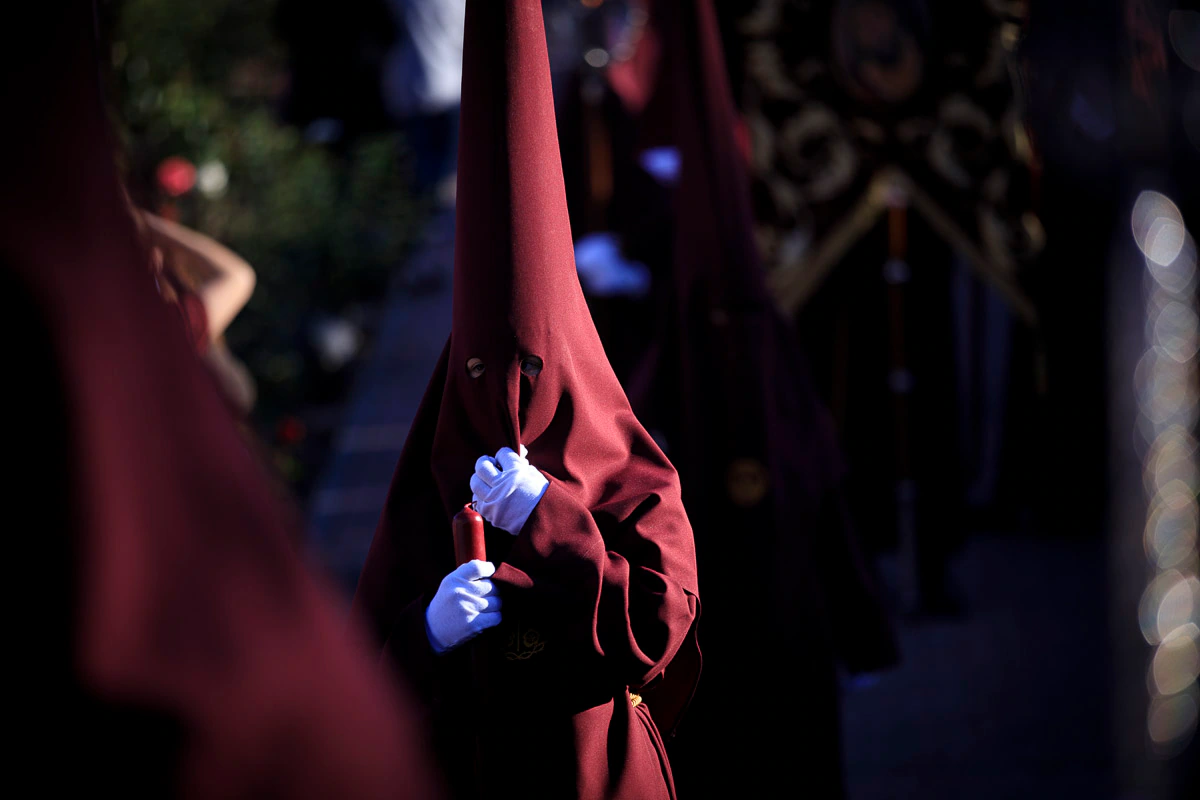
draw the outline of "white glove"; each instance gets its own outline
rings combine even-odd
[[[495,566],[489,561],[471,560],[461,565],[442,580],[436,593],[426,612],[426,630],[431,645],[437,653],[444,653],[462,644],[501,621],[501,601],[492,581],[487,579],[495,573]]]
[[[527,450],[522,444],[520,455],[507,447],[502,448],[495,457],[483,456],[477,460],[475,473],[470,480],[476,510],[492,525],[513,535],[517,535],[547,489],[549,480],[526,460]]]

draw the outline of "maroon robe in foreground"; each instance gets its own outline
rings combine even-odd
[[[693,542],[675,470],[635,417],[605,356],[576,276],[557,141],[542,12],[538,0],[467,0],[457,202],[456,257],[451,335],[408,436],[356,594],[354,607],[372,620],[386,657],[402,669],[428,703],[444,768],[457,782],[457,796],[544,798],[667,798],[675,795],[664,748],[694,690],[700,666],[695,627],[699,611]],[[477,457],[527,445],[529,461],[549,478],[549,488],[517,537],[488,528],[488,554],[504,604],[502,623],[456,651],[436,657],[427,641],[424,612],[441,579],[455,568],[450,519],[472,498],[469,482]],[[522,373],[521,362],[532,355],[544,362],[536,378]],[[481,690],[471,672],[474,656],[486,663]],[[471,359],[482,359],[486,370],[473,379],[466,368]]]
[[[689,724],[670,749],[681,796],[733,792],[757,798],[779,786],[825,800],[843,796],[837,668],[858,672],[891,666],[897,659],[896,642],[871,572],[858,546],[841,494],[843,467],[829,417],[809,379],[795,336],[773,304],[756,254],[745,169],[710,0],[658,0],[651,16],[663,45],[663,87],[650,101],[672,107],[673,139],[681,154],[672,274],[660,318],[662,326],[644,365],[627,386],[633,407],[652,430],[661,431],[683,482],[685,504],[694,523],[701,584],[705,589],[705,676],[689,715]]]
[[[2,61],[0,148],[7,162],[0,186],[0,299],[10,370],[3,398],[8,464],[19,468],[18,491],[7,492],[10,533],[8,585],[20,588],[5,646],[18,713],[8,726],[18,743],[6,781],[41,796],[232,798],[437,798],[443,796],[406,697],[375,664],[359,626],[349,628],[330,591],[312,577],[290,543],[295,519],[271,491],[265,471],[244,446],[215,385],[191,350],[174,309],[163,303],[145,269],[147,262],[119,188],[99,92],[90,2],[24,4],[21,34],[8,37]]]

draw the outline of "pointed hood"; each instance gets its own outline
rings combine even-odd
[[[672,138],[680,153],[679,203],[675,263],[675,285],[684,303],[696,291],[703,292],[703,301],[714,308],[763,309],[772,306],[753,235],[754,221],[746,166],[738,139],[739,117],[733,102],[716,19],[710,0],[684,3],[677,0],[655,0],[655,22],[666,52],[655,103],[670,107],[670,111],[657,112],[672,119]]]
[[[0,187],[0,279],[6,320],[24,319],[15,357],[29,362],[19,390],[8,395],[11,455],[26,471],[27,486],[45,493],[35,540],[50,556],[30,560],[38,587],[22,593],[40,600],[36,637],[54,644],[23,649],[60,705],[43,719],[53,720],[56,763],[71,762],[98,779],[100,790],[162,780],[151,795],[202,798],[265,794],[282,798],[357,796],[435,798],[413,719],[373,662],[357,624],[348,632],[330,589],[315,582],[294,550],[298,521],[238,432],[215,386],[156,290],[119,185],[101,95],[91,2],[72,0],[30,6],[21,26],[36,35],[14,37],[1,55],[0,104],[11,115],[0,131],[7,166]]]
[[[488,529],[488,552],[505,600],[504,623],[480,637],[479,647],[504,647],[506,625],[535,618],[550,640],[543,658],[499,654],[496,703],[524,703],[514,687],[524,679],[506,671],[529,663],[544,681],[537,691],[586,707],[614,686],[653,687],[657,700],[649,705],[668,736],[695,686],[698,664],[694,624],[698,609],[693,542],[674,468],[636,418],[606,358],[576,274],[558,145],[541,4],[536,0],[467,0],[451,333],[407,438],[355,596],[355,606],[374,621],[383,649],[419,680],[444,681],[448,671],[428,665],[423,612],[442,578],[455,568],[450,519],[472,498],[469,483],[477,459],[505,447],[527,446],[529,461],[547,476],[551,485],[518,537]],[[601,729],[580,723],[575,754],[607,752],[606,739],[584,747]],[[677,659],[664,675],[666,663],[683,650],[691,660]]]
[[[610,61],[604,72],[606,79],[627,110],[633,114],[642,114],[657,84],[661,54],[661,44],[658,39],[656,30],[650,23],[646,2],[632,4],[636,7],[636,38],[627,59]]]
[[[458,426],[442,431],[438,450],[456,447],[448,438],[469,437],[472,453],[493,453],[502,446],[527,445],[532,451],[560,449],[566,432],[546,432],[565,400],[576,404],[582,400],[610,409],[626,405],[619,384],[613,379],[578,280],[559,152],[541,11],[537,3],[492,2],[473,6],[466,25],[458,177],[452,331],[443,411],[456,415]],[[531,357],[541,360],[543,370],[534,378],[522,377],[522,361]],[[444,476],[458,484],[461,473]]]
[[[479,715],[479,698],[462,694],[470,680],[454,656],[435,662],[425,634],[424,610],[445,575],[455,568],[450,519],[472,499],[469,482],[477,458],[521,445],[551,484],[517,537],[487,527],[487,556],[498,565],[493,578],[504,598],[503,621],[462,650],[480,652],[487,660],[486,714],[504,718],[505,737],[487,740],[484,772],[507,769],[530,752],[544,752],[537,780],[548,796],[655,796],[668,781],[643,722],[636,721],[623,688],[654,695],[648,706],[664,736],[670,737],[696,685],[700,660],[696,640],[697,597],[695,551],[675,469],[636,418],[604,354],[576,275],[539,0],[468,0],[463,52],[462,131],[458,153],[454,294],[450,338],[413,421],[356,592],[353,606],[373,621],[383,650],[435,703],[434,717],[450,721],[439,746],[449,775],[473,774],[453,711]],[[530,693],[543,698],[530,709]],[[659,782],[653,791],[637,782]]]

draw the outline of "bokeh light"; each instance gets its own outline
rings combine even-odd
[[[1153,229],[1157,235],[1161,233],[1163,225],[1183,225],[1182,216],[1176,204],[1163,194],[1152,190],[1147,190],[1140,193],[1134,204],[1131,220],[1134,240],[1140,250],[1145,254],[1151,242],[1150,236]]]
[[[1191,430],[1195,426],[1199,396],[1192,372],[1166,355],[1162,348],[1152,347],[1146,351],[1135,370],[1135,384],[1140,410],[1140,428],[1143,443],[1151,443],[1157,441],[1164,430],[1176,427],[1185,430]]]
[[[1147,670],[1147,732],[1153,751],[1163,757],[1175,756],[1194,735],[1199,710],[1197,680],[1200,675],[1200,561],[1197,550],[1200,479],[1195,435],[1200,388],[1196,359],[1200,344],[1200,318],[1195,297],[1196,247],[1176,203],[1161,193],[1149,189],[1138,194],[1131,215],[1131,232],[1146,265],[1144,352],[1134,371],[1134,383],[1139,410],[1137,430],[1143,443],[1143,482],[1147,500],[1143,544],[1152,575],[1139,604],[1139,625],[1146,642],[1153,647]]]
[[[1185,232],[1179,252],[1173,260],[1165,264],[1152,260],[1147,260],[1147,267],[1152,278],[1165,292],[1182,295],[1192,288],[1196,273],[1196,260],[1197,256],[1195,239]]]
[[[1176,627],[1191,620],[1192,609],[1190,592],[1185,591],[1172,593],[1178,587],[1186,587],[1186,579],[1180,571],[1173,569],[1163,571],[1154,578],[1144,591],[1140,605],[1140,622],[1143,635],[1149,644],[1157,646],[1163,639],[1162,627],[1166,627],[1168,634]]]
[[[1186,690],[1195,680],[1200,672],[1200,651],[1197,647],[1197,635],[1200,631],[1195,623],[1189,623],[1176,629],[1157,647],[1152,661],[1151,672],[1156,692],[1161,695],[1177,694]]]
[[[1194,495],[1200,486],[1195,458],[1196,443],[1188,433],[1181,428],[1171,427],[1162,433],[1152,444],[1146,459],[1145,479],[1147,492],[1153,497],[1164,497],[1176,494]]]
[[[1145,549],[1148,557],[1158,569],[1168,569],[1180,565],[1196,548],[1197,528],[1200,519],[1195,498],[1183,491],[1161,498],[1152,510],[1145,529],[1144,540]]]
[[[1198,317],[1194,310],[1177,301],[1171,301],[1157,313],[1154,323],[1155,342],[1166,354],[1179,363],[1190,361],[1196,354],[1197,348]]]
[[[603,68],[609,63],[610,57],[607,51],[602,48],[592,48],[585,53],[584,58],[585,62],[590,66],[597,69]]]
[[[1148,732],[1151,740],[1155,745],[1163,746],[1164,755],[1175,755],[1190,739],[1196,727],[1198,709],[1200,710],[1194,692],[1185,692],[1157,698],[1151,703],[1148,718]]]
[[[1157,610],[1156,631],[1160,642],[1165,641],[1180,628],[1194,623],[1196,619],[1197,603],[1200,598],[1200,584],[1195,577],[1184,578],[1176,573],[1177,579],[1172,582],[1162,596]]]

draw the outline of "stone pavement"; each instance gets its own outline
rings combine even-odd
[[[1104,543],[1098,537],[1057,540],[1012,533],[971,536],[951,570],[968,601],[967,615],[959,619],[899,620],[903,662],[873,683],[848,693],[844,702],[844,742],[851,800],[1116,800],[1111,731],[1111,657]]]
[[[450,330],[453,253],[453,208],[434,215],[404,270],[398,272],[383,305],[382,316],[366,357],[357,372],[329,457],[308,501],[308,536],[313,555],[349,597],[365,560],[393,473],[411,423]]]

